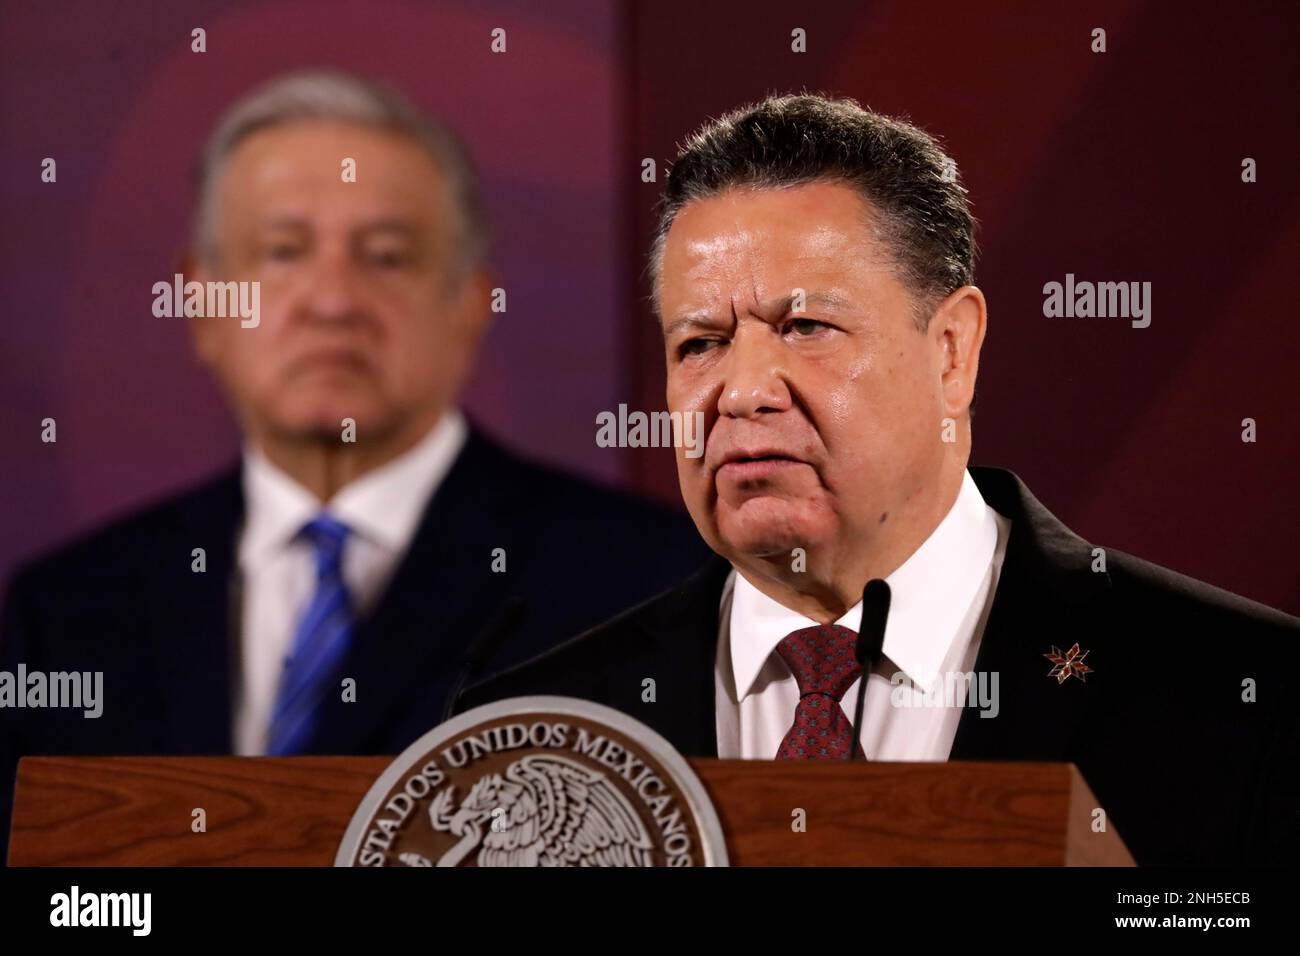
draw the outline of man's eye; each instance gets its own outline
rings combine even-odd
[[[399,268],[406,264],[409,257],[401,250],[375,250],[368,254],[368,260],[372,265],[382,268]]]
[[[267,258],[273,261],[290,261],[298,257],[301,253],[301,247],[289,244],[274,244],[266,248],[265,254]]]
[[[683,357],[701,354],[710,350],[718,344],[718,340],[709,338],[692,338],[682,343],[679,348],[679,354]]]
[[[795,318],[788,323],[787,329],[794,332],[799,336],[807,336],[815,334],[827,326],[823,322],[806,318]]]

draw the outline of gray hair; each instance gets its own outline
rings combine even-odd
[[[257,131],[287,123],[306,120],[341,121],[388,130],[409,137],[427,151],[447,180],[452,204],[459,214],[459,234],[455,243],[460,259],[450,270],[463,276],[486,260],[490,237],[487,215],[475,169],[466,147],[451,129],[424,113],[392,88],[339,71],[319,70],[293,73],[277,77],[234,104],[220,119],[202,154],[198,174],[198,199],[192,239],[196,254],[210,262],[216,255],[214,230],[216,179],[227,158],[240,143]]]

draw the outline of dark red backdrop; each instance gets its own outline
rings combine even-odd
[[[1038,4],[896,2],[844,4],[728,3],[634,5],[628,48],[633,147],[638,155],[671,158],[675,145],[697,122],[769,91],[824,90],[849,95],[881,112],[901,114],[944,138],[961,169],[981,226],[982,257],[976,278],[990,302],[990,326],[981,364],[973,462],[1008,467],[1020,474],[1044,503],[1086,538],[1140,555],[1294,613],[1300,613],[1300,566],[1293,543],[1299,524],[1300,428],[1291,377],[1300,357],[1292,313],[1300,242],[1300,186],[1293,172],[1300,141],[1295,115],[1300,82],[1300,7],[1294,4],[1126,3]],[[1045,319],[1042,286],[1069,272],[1082,279],[1152,281],[1152,324],[1143,330],[1116,319]],[[662,402],[662,359],[648,360],[659,340],[646,312],[628,363],[642,403]],[[655,186],[633,193],[627,243],[644,254]],[[653,460],[655,486],[669,494],[675,479]],[[790,30],[806,30],[808,53],[790,53]],[[1241,183],[1242,158],[1258,161],[1259,182]],[[1258,443],[1241,442],[1242,419],[1258,420]],[[1107,53],[1089,52],[1094,27],[1107,30]]]

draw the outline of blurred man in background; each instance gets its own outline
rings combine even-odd
[[[18,571],[7,597],[0,647],[0,671],[103,673],[102,715],[87,719],[80,709],[0,708],[0,823],[5,834],[16,758],[35,753],[198,754],[395,753],[441,720],[451,690],[471,677],[523,659],[670,584],[681,567],[708,554],[687,519],[519,459],[483,435],[455,407],[489,317],[488,230],[479,188],[466,153],[451,133],[387,89],[335,72],[279,78],[234,106],[220,122],[204,155],[193,242],[184,278],[199,283],[258,282],[257,318],[191,317],[197,353],[223,386],[246,439],[242,463],[202,486],[120,521]]]

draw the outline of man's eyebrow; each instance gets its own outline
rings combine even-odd
[[[409,236],[417,236],[421,230],[416,223],[404,219],[386,218],[361,223],[352,231],[360,233],[394,232]]]
[[[415,223],[407,220],[395,218],[384,218],[363,222],[350,229],[355,234],[369,234],[377,232],[392,232],[415,237],[420,233],[420,227]],[[310,221],[302,217],[291,215],[281,215],[264,221],[261,225],[266,229],[294,229],[308,231],[312,228]]]
[[[269,229],[291,229],[308,230],[310,226],[309,222],[301,217],[284,215],[274,217],[261,223],[262,228]]]
[[[692,327],[706,329],[716,329],[721,327],[726,323],[706,312],[692,313],[678,318],[664,327],[663,332],[664,336],[670,336],[680,329],[687,327]]]
[[[803,293],[803,303],[805,307],[812,305],[818,305],[835,309],[847,308],[851,303],[850,299],[842,294],[833,290],[815,290]],[[763,310],[765,314],[783,316],[793,311],[797,298],[796,293],[792,291],[789,295],[765,303]]]
[[[686,327],[694,327],[704,329],[715,329],[727,324],[729,320],[720,318],[706,311],[685,314],[664,327],[663,333],[667,337]],[[818,305],[835,309],[843,309],[851,306],[851,300],[846,296],[834,290],[816,290],[803,293],[803,306]],[[778,319],[790,313],[796,302],[796,294],[793,290],[789,295],[769,300],[760,307],[763,314],[771,317],[769,321]]]

